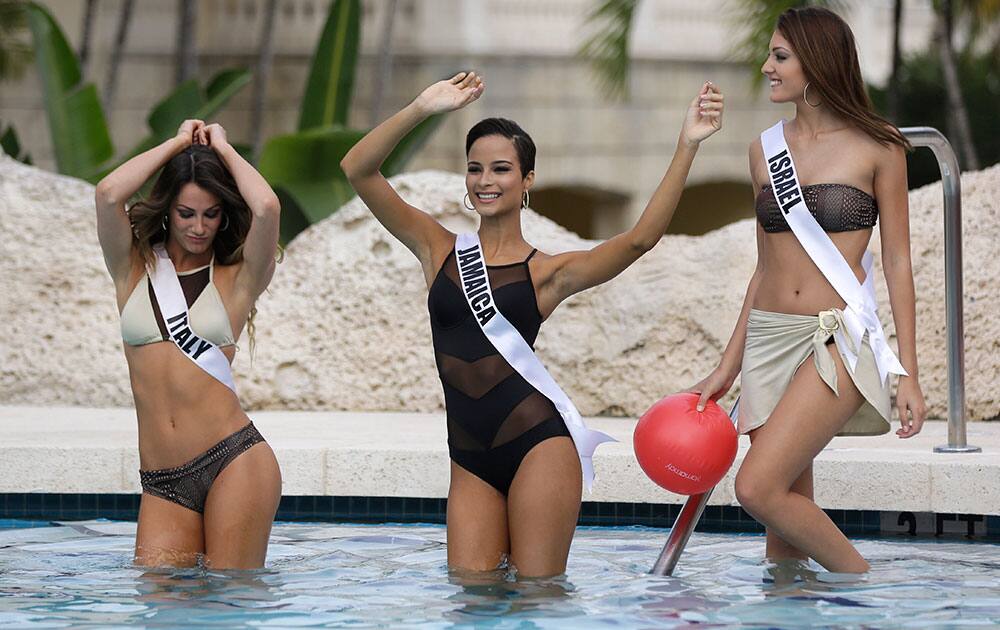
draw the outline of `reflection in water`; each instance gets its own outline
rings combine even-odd
[[[143,567],[133,581],[136,594],[136,601],[145,605],[145,609],[134,621],[149,624],[179,624],[192,625],[197,620],[204,622],[219,621],[228,616],[241,617],[239,609],[259,609],[272,607],[280,603],[282,581],[279,572],[265,569],[247,571],[231,570],[222,571],[203,568],[172,569]]]
[[[92,522],[71,527],[0,530],[0,627],[55,626],[236,627],[258,626],[461,627],[685,627],[698,626],[811,627],[889,626],[904,609],[912,626],[1000,625],[1000,546],[982,543],[859,540],[859,551],[872,562],[872,571],[865,577],[831,574],[810,563],[761,563],[764,541],[760,536],[695,533],[673,578],[647,574],[662,545],[664,531],[635,528],[581,528],[575,538],[566,576],[546,579],[522,579],[508,566],[484,574],[446,570],[445,528],[437,526],[277,525],[272,532],[267,570],[222,572],[199,567],[180,569],[145,569],[131,565],[135,524]]]
[[[518,577],[514,568],[505,562],[497,569],[492,571],[475,571],[452,568],[448,570],[448,582],[462,589],[447,597],[447,602],[454,604],[454,608],[445,614],[445,619],[459,623],[479,622],[487,618],[520,618],[525,624],[519,627],[531,628],[536,626],[527,623],[527,619],[535,618],[574,617],[584,612],[571,601],[575,588],[564,575],[546,578],[532,578]]]

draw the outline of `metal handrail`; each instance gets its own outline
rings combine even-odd
[[[946,453],[968,453],[981,452],[981,448],[967,444],[966,417],[963,296],[961,196],[960,171],[956,155],[946,137],[937,129],[930,127],[907,127],[899,129],[913,146],[930,148],[936,157],[941,172],[944,206],[944,231],[948,396],[948,444],[935,447],[933,452]]]
[[[666,542],[651,571],[655,575],[672,575],[674,569],[714,489],[714,487],[701,494],[690,496],[686,501],[676,519]],[[738,416],[739,399],[737,400],[729,414],[730,418],[735,423]]]
[[[955,153],[946,137],[937,129],[930,127],[906,127],[899,130],[913,146],[930,148],[937,159],[941,173],[944,204],[945,276],[948,386],[948,444],[935,447],[933,452],[946,453],[970,453],[981,452],[981,448],[967,444],[966,421],[964,339],[964,328],[962,294],[963,282],[962,263],[960,170]],[[656,575],[671,575],[714,489],[701,494],[689,496],[671,529],[667,542],[650,572]],[[729,417],[734,418],[738,408],[734,407]]]

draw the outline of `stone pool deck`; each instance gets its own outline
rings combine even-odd
[[[448,458],[443,414],[257,411],[249,415],[273,447],[282,468],[285,495],[413,497],[442,498],[448,493]],[[947,441],[947,424],[934,420],[915,438],[901,441],[893,434],[872,438],[836,438],[817,459],[814,467],[817,503],[828,509],[899,511],[1000,515],[1000,423],[970,423],[969,442],[984,449],[979,454],[936,454],[932,448]],[[0,406],[0,493],[139,493],[135,411],[128,409]],[[620,439],[620,443],[601,446],[595,459],[597,477],[594,494],[583,497],[589,502],[681,503],[685,498],[662,491],[645,477],[632,455],[631,440],[635,419],[591,418],[587,424]],[[736,465],[710,498],[713,505],[736,505],[732,484]],[[741,438],[737,465],[750,444]]]

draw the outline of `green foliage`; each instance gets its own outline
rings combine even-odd
[[[95,87],[91,84],[82,82],[78,61],[58,26],[47,11],[35,3],[26,6],[28,22],[35,45],[35,59],[43,92],[58,172],[90,180],[100,171],[101,165],[112,157],[113,149]]]
[[[360,0],[337,0],[332,5],[313,59],[301,107],[299,128],[297,132],[271,138],[265,144],[256,163],[260,171],[279,196],[282,205],[281,238],[285,244],[311,225],[331,215],[355,195],[339,164],[345,155],[367,132],[348,128],[347,123],[360,41]],[[440,123],[442,118],[435,116],[424,121],[405,137],[383,164],[382,173],[388,177],[399,173],[412,156],[427,140]]]
[[[5,153],[11,157],[26,164],[31,165],[32,161],[29,154],[23,152],[17,133],[13,126],[8,125],[6,129],[0,134],[0,149]]]
[[[361,5],[359,0],[338,0],[331,7],[320,40],[313,58],[302,104],[298,130],[302,131],[335,125],[346,126],[353,88],[359,46]]]
[[[136,155],[163,142],[173,136],[184,120],[193,118],[203,120],[208,119],[221,108],[233,96],[249,83],[252,77],[248,70],[234,69],[222,71],[210,80],[206,88],[202,89],[194,79],[183,82],[169,95],[154,107],[147,119],[151,132],[129,153],[128,158]]]
[[[634,14],[638,0],[600,0],[586,16],[586,23],[593,31],[592,35],[585,40],[576,53],[589,62],[593,71],[602,87],[612,99],[628,100],[629,91],[628,80],[630,63],[629,50],[629,43]]]
[[[183,120],[190,118],[208,118],[216,112],[237,92],[249,82],[251,74],[245,70],[225,70],[211,80],[203,91],[193,79],[180,85],[153,109],[148,120],[152,132],[120,160],[112,161],[115,152],[95,85],[83,82],[78,60],[58,25],[46,9],[35,3],[27,3],[25,10],[34,44],[36,66],[43,91],[50,132],[58,171],[94,182],[123,161],[165,140],[174,134]]]
[[[1000,89],[1000,71],[992,54],[976,55],[966,52],[957,56],[959,78],[969,117],[977,152],[983,165],[989,165],[1000,161]],[[934,49],[904,59],[899,75],[900,105],[899,118],[893,122],[899,126],[932,126],[948,134],[948,103],[938,51]],[[910,157],[908,167],[910,188],[918,187],[941,179],[939,168],[930,151],[920,149]],[[885,111],[888,98],[886,89],[870,88],[873,101],[878,109]]]

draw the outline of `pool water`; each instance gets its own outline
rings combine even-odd
[[[807,627],[882,626],[920,628],[1000,625],[1000,545],[957,541],[859,540],[859,550],[872,564],[872,572],[863,578],[826,573],[814,565],[769,566],[761,562],[764,538],[756,535],[694,534],[673,578],[647,575],[665,539],[665,530],[645,528],[580,528],[574,542],[565,578],[519,581],[508,571],[482,575],[450,575],[446,567],[445,529],[434,525],[279,524],[274,527],[266,569],[252,572],[224,572],[201,569],[143,570],[130,566],[135,523],[93,521],[43,527],[0,529],[0,628],[132,625],[150,627],[411,627],[566,628]]]

